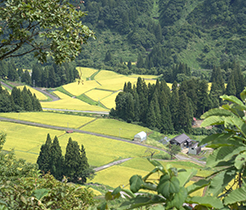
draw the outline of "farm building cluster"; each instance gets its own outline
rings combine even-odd
[[[183,149],[188,148],[189,150],[188,149],[188,154],[191,154],[196,155],[200,153],[201,151],[201,146],[198,146],[198,142],[190,139],[187,135],[183,133],[183,134],[180,135],[175,137],[174,138],[170,140],[170,144],[175,144],[180,146],[182,150]]]

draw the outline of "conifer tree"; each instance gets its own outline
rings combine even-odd
[[[181,91],[179,98],[179,106],[178,123],[179,129],[183,129],[186,133],[190,133],[192,125],[191,122],[192,122],[192,118],[190,110],[188,98],[185,92],[183,91]]]
[[[143,58],[141,54],[139,54],[138,57],[137,61],[137,65],[135,65],[139,68],[143,68],[144,67],[144,63]]]
[[[40,153],[37,160],[37,163],[39,167],[39,169],[45,173],[48,173],[46,172],[50,171],[50,154],[51,156],[50,150],[52,142],[51,141],[50,135],[48,132],[46,142],[41,147]]]
[[[83,145],[81,145],[80,156],[80,167],[78,173],[78,174],[82,174],[80,176],[82,184],[86,183],[87,179],[87,177],[91,177],[94,173],[95,172],[91,169],[90,168],[88,162],[88,158],[87,160],[85,149]]]
[[[167,134],[172,134],[174,131],[173,123],[172,122],[170,110],[168,106],[162,106],[161,115],[161,129],[160,129],[162,133]]]
[[[57,179],[61,179],[63,174],[63,168],[64,160],[62,155],[62,151],[60,146],[59,143],[57,136],[55,136],[55,137],[52,144],[51,143],[50,152],[50,171],[53,176]]]
[[[199,84],[198,90],[197,93],[198,100],[197,103],[197,109],[196,116],[200,117],[204,112],[208,111],[211,107],[211,103],[210,98],[208,92],[208,84],[206,80],[202,80]]]
[[[154,107],[154,101],[151,101],[151,102],[146,114],[146,124],[148,128],[154,129],[156,126],[156,117]]]
[[[130,62],[129,60],[127,66],[130,71],[132,68],[131,60]]]
[[[135,90],[133,94],[134,98],[134,121],[137,121],[138,122],[140,118],[140,109],[139,96],[136,90]]]
[[[22,95],[23,99],[24,109],[26,111],[33,111],[32,99],[31,98],[27,92],[23,92]]]
[[[236,96],[236,91],[237,93],[236,88],[234,76],[234,74],[232,73],[229,78],[228,83],[226,89],[226,93],[225,91],[226,95],[231,95]]]
[[[177,83],[175,80],[172,86],[172,92],[170,104],[170,110],[172,118],[172,120],[174,127],[175,130],[178,130],[178,125],[179,121],[178,117],[179,113],[178,108],[179,110],[179,97],[177,89]]]
[[[76,141],[72,141],[71,137],[70,137],[67,145],[66,150],[64,166],[64,170],[65,174],[69,180],[70,180],[77,183],[84,183],[84,182],[89,175],[88,173],[89,167],[83,146],[81,150],[80,149],[78,144]]]

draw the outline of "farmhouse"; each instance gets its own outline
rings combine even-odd
[[[141,142],[147,139],[147,135],[146,132],[142,131],[141,132],[135,135],[134,137],[134,141],[138,141]]]
[[[172,139],[170,141],[171,144],[175,144],[181,146],[181,149],[186,148],[184,147],[188,148],[189,148],[189,147],[192,143],[192,141],[187,135],[183,133],[183,134],[180,135],[175,137]]]
[[[188,154],[191,154],[196,155],[200,153],[201,151],[201,146],[198,146],[198,142],[196,142],[190,146],[189,149]]]

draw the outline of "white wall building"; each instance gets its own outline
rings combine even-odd
[[[138,141],[141,142],[147,139],[147,135],[146,132],[142,131],[141,132],[135,135],[134,137],[134,141]]]

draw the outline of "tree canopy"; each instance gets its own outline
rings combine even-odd
[[[94,36],[93,32],[86,26],[82,24],[81,19],[85,14],[85,13],[79,10],[65,0],[12,0],[8,1],[4,0],[0,0],[1,7],[0,12],[0,38],[1,42],[0,47],[0,60],[8,58],[21,56],[34,51],[34,56],[38,58],[41,62],[45,62],[49,56],[53,58],[56,63],[61,63],[64,61],[69,61],[74,60],[77,55],[81,52],[82,44],[86,43],[87,39]]]

